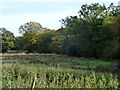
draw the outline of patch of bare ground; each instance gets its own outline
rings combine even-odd
[[[0,54],[0,56],[6,56],[19,55],[40,55],[47,56],[56,55],[58,55],[53,53],[51,54],[48,53],[46,54],[34,53],[6,53],[4,54]]]
[[[2,64],[2,67],[11,67],[13,65],[9,63],[4,63],[6,64]]]

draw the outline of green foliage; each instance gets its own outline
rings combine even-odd
[[[118,15],[118,16],[114,18],[111,22],[111,27],[109,31],[111,38],[112,39],[108,40],[108,41],[107,44],[108,42],[107,46],[104,51],[104,56],[108,58],[120,58],[120,28],[119,30],[120,26],[120,15]]]
[[[40,23],[36,22],[28,22],[24,24],[19,27],[19,31],[22,35],[23,34],[27,32],[38,31],[44,31]]]
[[[34,65],[38,67],[47,66],[54,67],[58,67],[59,64],[59,68],[63,68],[70,69],[78,71],[80,71],[84,70],[84,72],[94,71],[99,72],[103,72],[107,73],[105,72],[112,73],[117,73],[115,74],[119,73],[119,68],[117,67],[118,63],[119,62],[114,60],[116,59],[112,59],[112,61],[104,61],[104,59],[87,58],[80,57],[82,58],[76,57],[71,57],[63,55],[53,54],[29,54],[19,55],[20,54],[12,56],[10,55],[6,55],[8,56],[3,55],[2,58],[3,58],[2,62],[3,64],[10,63],[10,64],[13,63],[14,63],[14,64],[18,62],[24,64],[34,63]]]
[[[5,28],[0,28],[0,32],[2,39],[2,52],[6,52],[6,51],[14,48],[14,42],[15,38],[12,32],[9,31]]]
[[[62,43],[65,37],[66,36],[61,35],[60,36],[56,36],[52,37],[51,41],[52,40],[52,42],[50,44],[49,48],[51,52],[60,53],[64,53],[64,48],[62,47]]]
[[[19,28],[19,31],[22,32],[23,36],[22,38],[23,44],[23,49],[28,51],[29,52],[34,52],[45,53],[50,52],[49,47],[51,40],[52,37],[54,33],[54,30],[50,30],[46,28],[42,28],[42,27],[39,23],[35,22],[29,22],[27,23],[26,23]]]
[[[80,73],[68,71],[69,70],[64,71],[60,69],[56,69],[46,68],[43,67],[39,68],[21,65],[16,64],[11,67],[4,67],[2,70],[3,76],[2,74],[2,78],[3,84],[2,82],[3,88],[31,88],[32,81],[34,76],[35,80],[35,87],[33,88],[118,88],[119,84],[117,76],[113,76],[111,73],[111,75],[107,75],[107,79],[105,74],[99,75],[93,72],[91,73]]]
[[[17,50],[24,50],[24,46],[23,37],[15,37],[15,39],[14,43],[15,47],[13,47]]]
[[[49,30],[43,33],[40,33],[38,34],[36,43],[33,45],[36,46],[35,51],[41,53],[47,53],[51,52],[49,48],[50,44],[52,41],[53,40],[51,40],[54,34],[54,31],[53,30]]]
[[[87,5],[88,4],[82,5],[80,12],[79,10],[79,17],[75,16],[71,16],[61,20],[61,22],[65,27],[62,29],[57,32],[59,32],[66,37],[63,41],[63,48],[65,48],[65,52],[67,55],[74,56],[94,57],[99,58],[103,57],[110,58],[120,58],[117,56],[119,56],[118,54],[120,50],[119,49],[119,29],[118,31],[119,25],[119,13],[117,7],[112,4],[108,7],[107,7],[104,5],[99,5],[99,3],[93,3],[95,4]],[[65,34],[62,33],[65,32]],[[115,34],[116,32],[116,36]],[[74,40],[73,38],[74,36]],[[112,47],[112,51],[111,49]]]
[[[120,65],[116,64],[114,60],[114,62],[105,62],[98,59],[87,59],[82,57],[106,58],[120,58],[120,15],[118,11],[117,7],[112,4],[107,8],[104,4],[99,6],[98,2],[90,5],[82,5],[81,9],[79,12],[79,16],[71,16],[61,20],[63,27],[62,27],[56,31],[54,30],[50,30],[41,26],[40,23],[34,22],[28,22],[20,26],[19,30],[22,35],[21,37],[17,37],[15,38],[13,34],[9,31],[4,28],[0,28],[2,40],[2,51],[6,51],[12,49],[27,50],[28,52],[49,53],[56,53],[65,54],[71,56],[79,56],[83,58],[61,56],[57,55],[53,56],[48,54],[44,56],[44,54],[38,55],[25,55],[17,56],[19,55],[11,56],[5,56],[2,58],[7,59],[11,58],[15,61],[11,61],[10,67],[8,63],[6,68],[3,66],[2,71],[3,75],[2,76],[2,82],[3,88],[29,88],[33,87],[38,88],[110,88],[114,89],[116,88],[120,88],[119,69]],[[3,60],[4,65],[10,61]],[[20,62],[17,64],[12,64],[12,63]],[[16,62],[14,59],[20,60]],[[33,63],[32,67],[30,63]],[[102,73],[106,71],[108,73]],[[36,83],[34,84],[31,83]]]
[[[86,4],[81,6],[81,11],[80,9],[77,16],[69,16],[59,21],[62,23],[62,27],[59,29],[55,31],[56,30],[50,30],[46,28],[43,28],[40,23],[36,22],[28,22],[20,26],[19,31],[22,35],[22,37],[16,37],[16,40],[13,40],[13,35],[9,32],[6,34],[10,33],[6,37],[4,34],[2,42],[4,44],[2,45],[4,50],[5,51],[9,49],[13,49],[25,50],[29,52],[48,53],[58,53],[65,54],[71,56],[87,57],[104,58],[120,58],[120,34],[119,30],[120,26],[119,24],[120,20],[120,14],[118,8],[111,3],[110,6],[106,7],[105,4],[101,5],[98,3],[93,3],[95,4],[88,5]]]

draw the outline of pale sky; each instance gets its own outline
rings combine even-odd
[[[102,4],[105,3],[105,5],[110,5],[110,3],[114,3],[114,5],[118,5],[118,3],[120,0],[83,0],[85,1],[79,0],[0,0],[0,27],[4,27],[8,30],[14,33],[15,36],[19,36],[18,28],[22,25],[27,22],[33,21],[38,22],[44,27],[51,29],[56,29],[56,30],[60,28],[61,27],[61,23],[58,21],[65,18],[68,16],[73,15],[71,16],[78,15],[78,11],[80,10],[81,5],[85,4],[98,3]]]

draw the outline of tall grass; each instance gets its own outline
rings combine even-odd
[[[61,69],[58,67],[59,68],[46,67],[42,67],[28,66],[16,64],[9,67],[3,67],[2,72],[3,73],[2,78],[2,82],[3,88],[118,88],[120,84],[119,80],[118,82],[118,77],[117,75],[107,74],[91,72],[85,72],[87,73],[80,71],[82,72],[77,72],[73,70],[74,71],[67,69]]]

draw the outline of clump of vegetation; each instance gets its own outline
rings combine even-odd
[[[118,65],[118,61],[113,60],[115,61],[113,62],[114,61],[110,61],[106,60],[106,61],[103,59],[97,59],[87,58],[71,57],[63,55],[57,54],[42,54],[32,55],[28,54],[24,55],[17,54],[19,55],[11,55],[7,54],[9,55],[3,55],[3,59],[2,63],[14,63],[18,62],[22,64],[27,64],[34,63],[34,64],[39,66],[42,65],[43,65],[51,67],[57,67],[59,65],[60,68],[64,68],[76,70],[86,70],[90,71],[103,72],[107,72],[115,74],[117,74],[119,70],[120,69],[116,66]]]
[[[10,67],[3,67],[2,72],[3,72],[2,79],[3,80],[2,82],[3,88],[29,88],[33,87],[32,84],[34,81],[34,88],[118,88],[119,84],[120,84],[118,80],[118,76],[117,75],[113,76],[111,73],[110,75],[101,73],[101,74],[93,72],[89,72],[85,73],[81,71],[82,72],[78,72],[67,70],[63,70],[59,68],[55,69],[50,67],[40,67],[40,68],[33,66],[27,66],[15,64],[16,65],[14,65]]]
[[[81,10],[79,10],[78,16],[71,16],[61,20],[62,26],[59,30],[52,30],[45,28],[43,28],[41,24],[37,22],[28,22],[20,26],[19,30],[22,35],[21,37],[15,37],[12,32],[9,31],[5,28],[0,28],[0,34],[2,38],[2,51],[7,53],[7,50],[12,50],[23,51],[28,52],[21,55],[3,55],[2,81],[3,88],[111,88],[115,89],[116,88],[120,88],[120,69],[119,71],[120,63],[118,64],[120,57],[120,13],[117,7],[112,4],[107,7],[98,3],[93,4],[89,5],[86,4],[81,6]],[[43,54],[37,54],[41,52]],[[56,54],[49,54],[54,53]],[[57,55],[62,54],[64,55]],[[106,62],[105,60],[106,57]]]
[[[112,2],[107,8],[105,5],[101,5],[98,3],[93,3],[95,4],[88,5],[86,4],[81,6],[81,10],[79,10],[79,12],[77,16],[71,16],[61,20],[59,21],[61,22],[63,27],[57,30],[52,30],[45,28],[43,28],[41,24],[37,22],[29,22],[25,23],[19,27],[19,30],[22,35],[21,37],[16,37],[10,32],[6,29],[4,28],[0,28],[0,30],[2,34],[3,51],[6,51],[10,49],[23,50],[30,52],[45,53],[54,53],[65,54],[71,56],[88,57],[103,58],[120,58],[120,29],[119,31],[120,25],[120,14],[117,6],[114,6]]]

